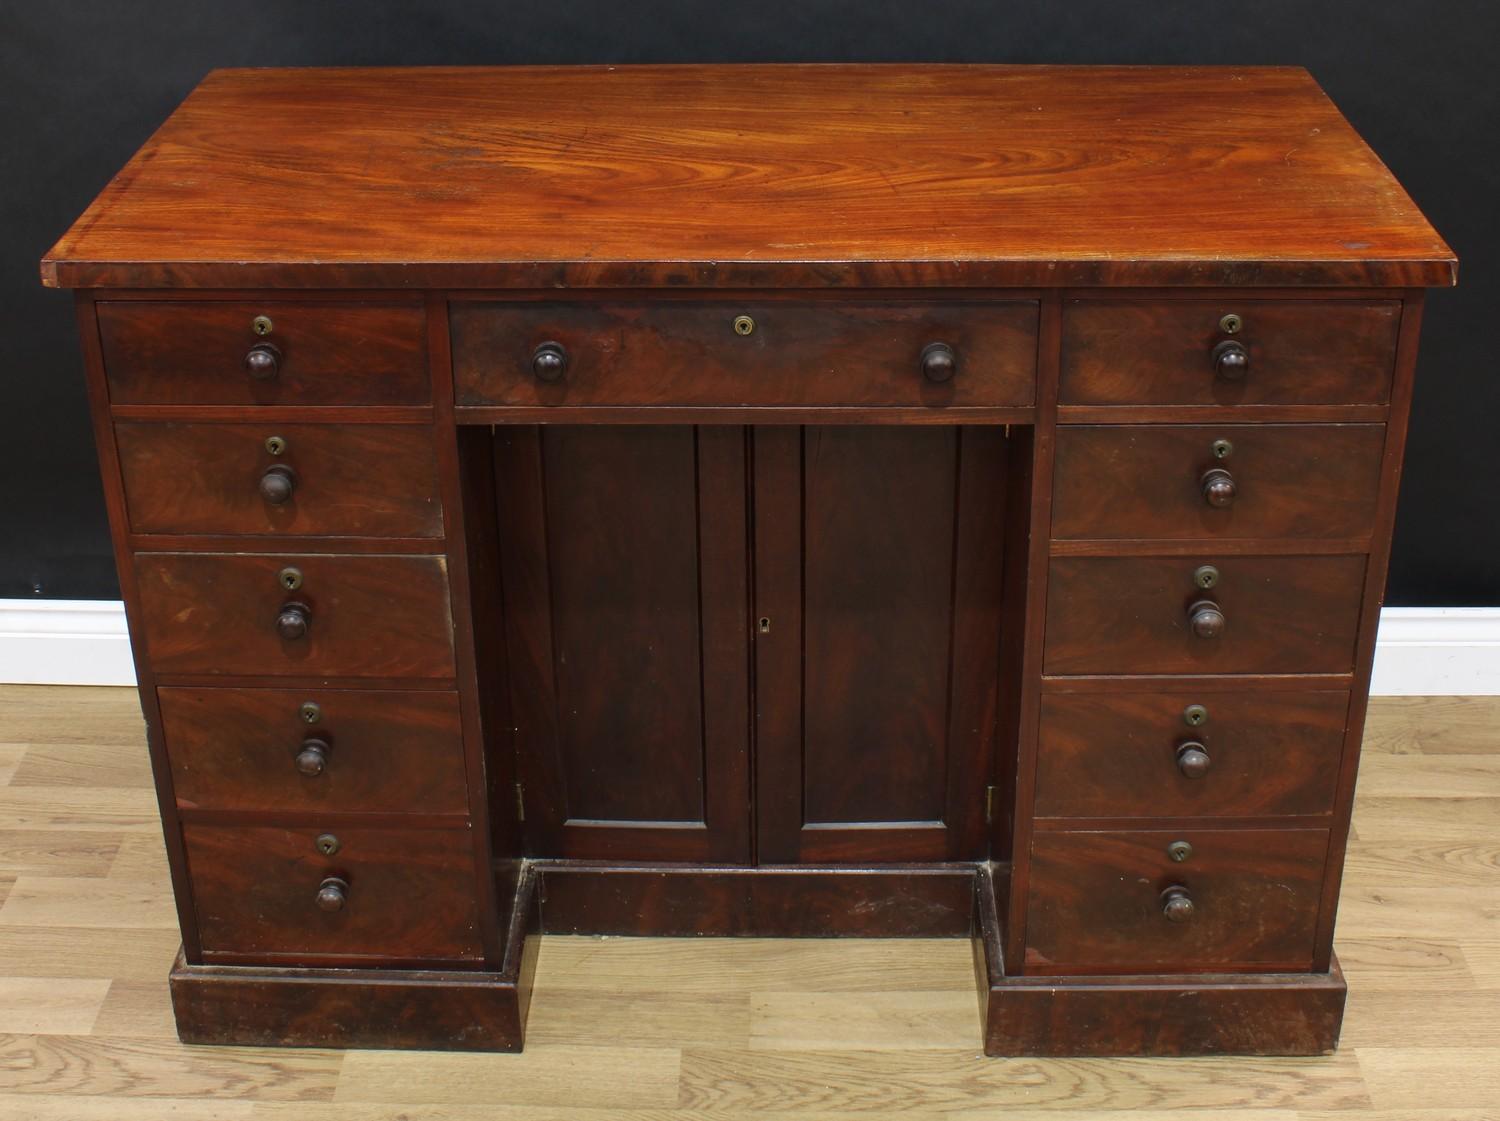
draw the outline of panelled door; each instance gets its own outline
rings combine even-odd
[[[750,673],[745,435],[741,427],[621,426],[498,427],[495,440],[498,515],[508,664],[528,850],[532,855],[591,859],[747,862],[751,857],[749,810]]]
[[[848,426],[753,429],[753,508],[757,859],[760,863],[921,861],[983,858],[985,799],[996,725],[1003,550],[1005,442],[1000,428]]]
[[[1005,480],[1004,430],[942,426],[705,427],[617,425],[496,428],[495,455],[508,671],[529,853],[540,856],[619,860],[749,863],[860,863],[984,858],[984,806],[996,725]]]

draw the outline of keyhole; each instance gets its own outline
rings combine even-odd
[[[767,617],[761,617],[758,621],[758,629],[760,634],[769,634],[771,627],[771,620]]]
[[[1198,704],[1193,704],[1186,707],[1183,714],[1184,721],[1188,726],[1195,727],[1203,725],[1208,720],[1208,712],[1205,706]]]
[[[319,723],[322,715],[321,706],[315,702],[306,702],[299,707],[299,714],[302,721],[307,724],[312,725]]]
[[[337,837],[330,833],[325,833],[318,836],[315,841],[315,846],[319,852],[326,856],[335,855],[341,848],[341,843]]]
[[[303,575],[299,569],[291,565],[280,570],[278,577],[279,582],[286,590],[297,590],[303,584]]]

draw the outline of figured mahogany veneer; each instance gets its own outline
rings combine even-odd
[[[466,814],[467,798],[458,694],[448,691],[347,690],[310,687],[287,689],[246,689],[163,687],[158,694],[178,805],[184,809],[314,813],[331,812]]]
[[[398,964],[427,959],[476,960],[482,956],[476,903],[470,885],[474,874],[469,839],[465,829],[410,829],[311,824],[299,827],[202,825],[187,824],[183,830],[205,954],[218,961],[312,961],[322,964]],[[341,906],[333,911],[319,904],[320,885],[332,877],[347,885]],[[338,851],[326,855],[317,845],[325,837],[337,838]]]
[[[230,70],[212,72],[43,261],[43,281],[66,287],[757,287],[1178,284],[1421,285],[1453,283],[1454,255],[1304,69],[1286,67],[782,66],[667,66]]]
[[[1338,760],[1342,748],[1349,697],[1346,692],[1243,689],[1230,693],[1196,690],[1150,691],[1138,684],[1131,692],[1044,695],[1041,708],[1035,814],[1050,818],[1172,818],[1331,814],[1334,808]],[[1188,711],[1195,706],[1203,710],[1202,722]],[[1184,761],[1184,750],[1202,755]]]
[[[1348,673],[1352,668],[1365,561],[1361,556],[1217,557],[1207,546],[1202,554],[1186,557],[1056,557],[1050,563],[1044,670],[1047,674],[1190,673]],[[1222,635],[1202,637],[1191,626],[1190,608],[1206,601],[1219,606],[1225,618]],[[1193,581],[1198,567],[1209,560],[1219,572],[1217,586],[1203,591]]]
[[[1318,1054],[1336,1045],[1346,989],[1333,952],[1334,922],[1427,285],[1453,283],[1453,254],[1307,74],[1299,69],[898,65],[214,71],[42,261],[44,283],[76,287],[80,339],[184,947],[170,978],[180,1035],[192,1042],[519,1050],[540,934],[972,937],[986,1052],[1029,1055]]]
[[[1233,540],[1279,538],[1354,540],[1368,537],[1375,523],[1379,474],[1386,433],[1381,425],[1306,426],[1221,424],[1209,426],[1157,425],[1066,426],[1059,431],[1054,471],[1053,537],[1059,539]],[[1228,483],[1227,497],[1210,498],[1207,475],[1214,470]]]
[[[250,424],[117,423],[116,438],[132,532],[144,534],[256,534],[336,536],[441,537],[443,528],[436,453],[430,429],[413,425],[351,425],[341,428],[264,421]],[[267,492],[267,475],[284,470],[288,496]],[[284,449],[273,455],[266,442],[279,440]]]
[[[1401,307],[1399,301],[1283,301],[1246,298],[1228,292],[1215,300],[1068,300],[1064,306],[1058,401],[1065,405],[1259,405],[1382,404],[1389,401]],[[1218,376],[1209,358],[1215,345],[1227,339],[1241,344],[1248,354],[1248,369],[1237,379]],[[1241,320],[1234,334],[1225,333],[1220,323],[1227,314]]]
[[[660,301],[656,303],[552,304],[455,303],[451,310],[456,400],[461,405],[865,406],[869,407],[1028,406],[1034,400],[1037,316],[1034,302],[974,303],[956,300],[928,303],[845,301],[808,304],[751,300],[733,303]],[[553,342],[565,353],[566,368],[553,379],[539,377],[532,367],[537,346]],[[954,355],[953,367],[923,373],[923,352],[933,345],[945,345]]]
[[[412,303],[304,303],[275,298],[254,302],[212,302],[196,303],[141,301],[101,302],[98,308],[99,335],[113,404],[364,405],[424,405],[430,401],[425,354],[425,321],[420,307]],[[279,356],[274,371],[256,377],[245,365],[252,348],[272,346]],[[270,333],[261,336],[253,327],[258,316],[270,321]]]
[[[283,554],[139,553],[135,559],[144,641],[158,674],[451,678],[454,673],[453,637],[444,560],[440,557]],[[306,607],[306,634],[294,638],[282,637],[277,619],[291,604]],[[280,575],[288,568],[298,570],[301,582],[296,591],[283,588]]]
[[[1310,966],[1328,836],[1327,829],[1229,830],[1180,828],[1123,832],[1041,832],[1034,839],[1027,933],[1027,964],[1034,971],[1063,972],[1147,972],[1158,969],[1211,971],[1251,966],[1288,971]],[[1191,916],[1178,922],[1167,917],[1165,895],[1179,887],[1191,902]],[[1192,853],[1180,863],[1168,853],[1173,844],[1189,845]]]

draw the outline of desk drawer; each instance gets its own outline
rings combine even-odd
[[[1059,399],[1061,404],[1128,405],[1383,404],[1389,400],[1401,306],[1397,300],[1245,300],[1228,296],[1211,300],[1074,300],[1064,303]],[[1249,366],[1238,371],[1225,364],[1226,378],[1216,369],[1215,348],[1229,341],[1244,349]],[[1240,317],[1239,330],[1228,334],[1221,324],[1226,314]]]
[[[441,538],[443,525],[433,433],[427,425],[331,425],[117,422],[116,435],[131,530],[148,534],[291,534]]]
[[[157,674],[203,674],[450,678],[455,671],[445,558],[436,556],[138,553],[134,561],[148,655]],[[295,572],[298,586],[289,590],[283,583]],[[300,629],[292,616],[303,616]]]
[[[1050,693],[1042,698],[1034,813],[1039,817],[1243,817],[1330,813],[1333,809],[1349,696],[1341,691],[1222,691],[1187,690],[1170,692]]]
[[[1058,430],[1054,478],[1053,537],[1061,539],[1240,539],[1255,538],[1366,539],[1373,529],[1385,432],[1383,424],[1352,425],[1165,425],[1063,426]]]
[[[1029,883],[1026,957],[1028,968],[1126,973],[1164,969],[1176,972],[1243,966],[1292,971],[1310,967],[1329,834],[1326,829],[1246,830],[1184,830],[1117,832],[1040,832],[1034,835]]]
[[[450,309],[457,401],[463,405],[522,406],[1030,406],[1034,399],[1038,305],[1033,301],[889,303],[821,301],[817,303],[665,301],[633,304],[512,304],[455,302]],[[938,382],[924,373],[924,350],[944,343],[953,355],[952,376]],[[553,381],[538,377],[533,362],[539,347],[549,343],[561,348],[566,365]],[[938,375],[945,373],[934,363],[925,368]]]
[[[425,313],[416,303],[348,304],[276,301],[236,302],[204,301],[108,301],[97,304],[100,336],[111,404],[406,405],[427,405],[431,398],[426,368]]]
[[[468,829],[421,829],[320,827],[240,827],[188,824],[183,831],[203,949],[207,954],[251,958],[281,955],[292,960],[325,957],[343,958],[468,960],[482,957],[477,911],[471,838]],[[325,854],[318,842],[334,837],[338,849]]]
[[[1050,560],[1044,674],[1251,673],[1346,673],[1352,670],[1366,559],[1362,556],[1202,557],[1055,557]],[[1209,589],[1199,588],[1200,566],[1212,565],[1216,579]],[[1216,637],[1208,608],[1193,609],[1200,604],[1212,604],[1222,618]]]
[[[292,690],[161,687],[157,693],[178,806],[219,810],[452,813],[466,814],[468,809],[458,695],[447,691],[375,691],[304,688]]]

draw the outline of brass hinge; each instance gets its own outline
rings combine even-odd
[[[518,820],[524,823],[525,819],[524,796],[524,790],[521,783],[515,783],[516,808]]]
[[[994,797],[996,790],[995,786],[991,785],[986,787],[985,800],[985,820],[986,824],[993,824]]]

